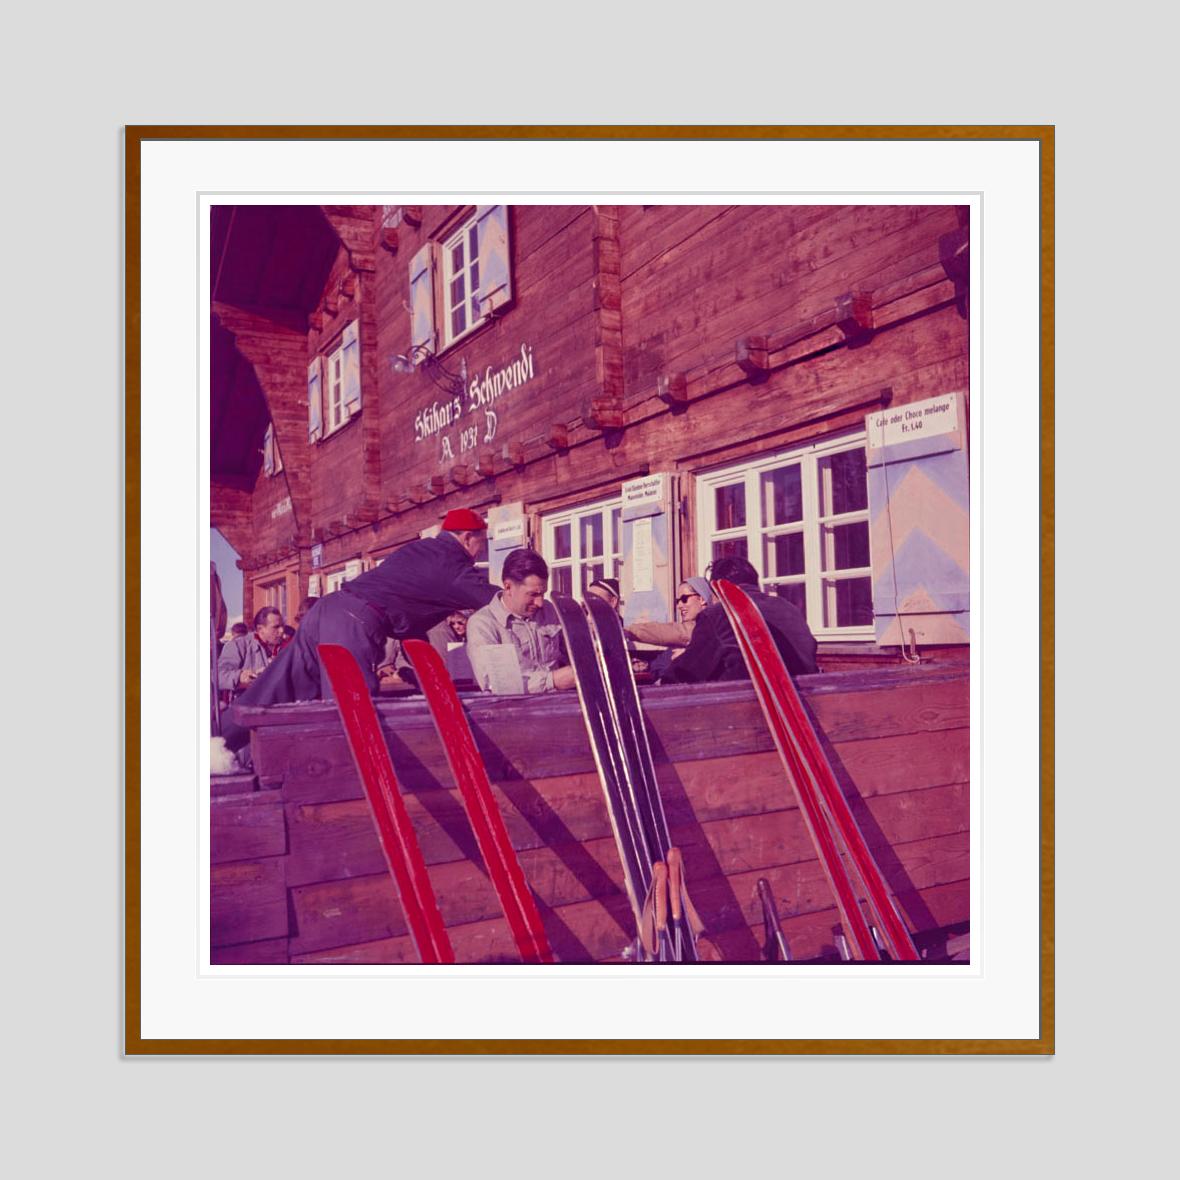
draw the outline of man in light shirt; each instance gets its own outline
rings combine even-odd
[[[504,666],[498,650],[507,645],[514,651],[522,683],[516,692],[537,693],[574,687],[575,679],[564,650],[560,622],[552,606],[544,601],[548,580],[548,567],[541,555],[530,549],[516,549],[506,557],[502,571],[503,590],[469,618],[467,628],[467,650],[477,682],[483,690],[495,691],[505,683],[500,674]]]

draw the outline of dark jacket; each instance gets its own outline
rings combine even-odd
[[[377,690],[376,666],[383,660],[387,638],[424,638],[428,630],[456,610],[484,606],[497,592],[453,536],[444,533],[438,537],[412,541],[395,552],[374,569],[318,600],[303,620],[291,644],[280,652],[261,677],[251,683],[236,703],[241,706],[266,706],[301,700],[332,699],[331,686],[321,668],[317,648],[322,642],[342,645],[354,655],[372,692]],[[232,714],[222,727],[228,748],[235,751],[248,741],[249,734]]]
[[[725,611],[720,602],[709,606],[697,616],[692,638],[686,650],[672,662],[661,683],[680,683],[748,679],[749,673]],[[749,585],[743,587],[763,615],[791,676],[818,672],[816,657],[817,644],[801,612],[792,604],[780,596],[766,594]]]
[[[451,535],[444,533],[437,537],[413,541],[403,546],[373,569],[346,584],[345,591],[375,606],[385,615],[388,634],[400,639],[408,637],[425,638],[426,632],[456,610],[481,608],[494,596],[497,590],[475,566],[467,553]]]

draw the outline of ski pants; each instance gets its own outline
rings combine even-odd
[[[326,596],[314,606],[304,619],[292,641],[230,707],[228,716],[223,717],[222,733],[229,749],[235,751],[247,745],[250,730],[238,723],[237,706],[265,706],[304,700],[333,699],[331,687],[320,663],[316,649],[320,643],[337,644],[346,648],[357,660],[372,692],[376,694],[378,683],[375,668],[385,651],[385,628],[381,615],[359,598],[340,590]]]

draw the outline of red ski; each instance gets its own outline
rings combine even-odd
[[[396,885],[410,934],[422,963],[455,963],[455,955],[441,916],[412,823],[404,803],[368,685],[353,655],[346,648],[331,643],[318,646],[319,657],[330,681],[348,741],[374,820],[383,851]]]
[[[842,845],[853,865],[891,957],[900,961],[917,961],[919,957],[909,933],[898,914],[885,881],[855,821],[792,680],[764,620],[753,601],[738,587],[723,580],[713,585],[732,624],[774,740],[795,787],[801,809],[853,943],[862,959],[879,960],[881,956],[863,915],[837,843]]]
[[[548,964],[555,961],[533,896],[508,835],[502,815],[491,788],[484,764],[476,749],[470,726],[441,655],[428,643],[418,640],[405,640],[403,645],[428,703],[450,770],[462,797],[479,848],[523,962]]]

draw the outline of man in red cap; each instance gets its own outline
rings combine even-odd
[[[419,539],[404,545],[371,570],[317,601],[299,627],[293,640],[234,704],[242,706],[261,706],[310,699],[332,699],[331,687],[319,664],[317,648],[320,643],[338,643],[353,652],[374,693],[377,689],[376,665],[384,656],[386,638],[425,638],[428,631],[456,610],[479,609],[492,599],[498,590],[473,566],[485,543],[487,523],[473,510],[462,508],[447,512],[438,537]],[[229,750],[238,750],[248,742],[249,731],[238,724],[232,710],[222,729]]]

